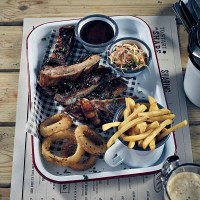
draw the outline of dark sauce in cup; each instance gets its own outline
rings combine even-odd
[[[80,36],[82,40],[90,44],[102,44],[107,42],[113,38],[114,37],[114,33],[113,29],[111,25],[104,21],[99,20],[95,20],[90,22],[89,22],[85,24],[82,28],[80,32]]]

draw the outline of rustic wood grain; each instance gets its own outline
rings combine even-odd
[[[18,87],[18,78],[19,74],[18,72],[15,72],[11,73],[0,73],[0,113],[0,124],[4,122],[15,122],[16,110],[17,97]]]
[[[188,44],[188,33],[187,33],[182,25],[179,25],[178,28],[180,49],[181,57],[181,61],[183,70],[185,70],[187,66],[188,58],[188,52],[187,48]]]
[[[199,125],[197,126],[190,126],[190,130],[191,140],[192,146],[193,158],[194,162],[200,164],[200,127]]]
[[[22,36],[22,27],[18,26],[0,26],[0,70],[9,71],[7,70],[18,69],[19,71],[20,61],[21,50]]]
[[[52,0],[31,0],[27,1],[15,0],[2,0],[0,3],[0,22],[22,22],[22,19],[28,17],[79,17],[94,13],[101,13],[109,15],[114,15],[118,14],[123,15],[173,15],[172,6],[174,2],[173,0],[151,0],[153,1],[146,0],[140,1],[142,0],[134,0],[134,4],[132,0],[119,0],[115,1],[111,0],[98,0],[100,1],[87,0],[83,1],[79,0],[75,1],[76,0],[56,0],[58,1]]]
[[[188,98],[186,96],[186,101],[187,105],[188,115],[189,121],[191,125],[200,125],[200,108],[199,108],[190,102]]]
[[[10,188],[0,188],[0,200],[9,200],[10,198]]]
[[[14,146],[14,134],[15,128],[13,127],[0,127],[0,187],[8,187],[10,186],[12,170],[13,148]]]

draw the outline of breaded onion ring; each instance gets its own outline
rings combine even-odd
[[[72,123],[72,120],[70,116],[66,114],[62,113],[58,113],[50,117],[43,121],[40,125],[40,133],[43,137],[47,137],[59,131],[62,131],[67,129],[71,127]]]
[[[75,135],[78,142],[79,143],[80,143],[83,149],[87,152],[91,154],[95,154],[99,155],[100,154],[105,153],[106,149],[107,149],[104,138],[91,129],[86,125],[79,125],[75,130]]]
[[[67,139],[69,141],[76,143],[76,139],[73,133],[68,130],[63,130],[65,131],[61,131],[57,132],[50,136],[44,139],[43,143],[42,144],[42,154],[46,160],[57,164],[61,166],[67,166],[71,164],[72,163],[78,162],[81,159],[85,152],[79,143],[77,143],[77,147],[75,153],[72,155],[66,158],[64,158],[60,156],[53,155],[50,151],[51,144],[56,141],[59,140],[63,140]]]
[[[87,159],[83,159],[78,162],[74,163],[72,163],[67,167],[69,167],[74,170],[81,171],[86,170],[90,168],[95,165],[96,161],[98,157],[97,155],[96,155],[89,154],[82,157],[87,157]],[[70,141],[68,142],[63,144],[61,152],[64,157],[68,157],[74,154],[76,146],[78,145]]]

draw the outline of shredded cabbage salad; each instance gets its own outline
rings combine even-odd
[[[140,48],[135,44],[128,44],[124,43],[126,44],[119,44],[115,46],[114,47],[112,52],[110,52],[109,58],[111,62],[111,64],[115,64],[116,66],[117,67],[123,70],[135,70],[139,69],[144,66],[148,66],[146,65],[147,59],[147,54]]]

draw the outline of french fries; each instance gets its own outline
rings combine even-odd
[[[148,108],[144,105],[142,105],[139,107],[133,112],[120,124],[119,128],[120,128],[135,118],[138,114],[139,113],[143,112]]]
[[[135,144],[135,142],[129,142],[128,145],[129,150],[130,149],[134,148]]]
[[[136,125],[134,129],[136,134],[139,134],[142,133],[140,134],[144,133],[147,127],[147,123],[146,122],[142,122],[142,123]]]
[[[133,111],[135,106],[135,102],[132,98],[128,97],[126,98],[126,102],[129,106],[131,110],[132,111]]]
[[[139,117],[146,116],[149,118],[152,117],[165,115],[166,114],[170,114],[171,112],[171,111],[165,108],[155,111],[153,111],[143,112],[138,114]]]
[[[157,103],[158,102],[154,102],[151,104],[150,105],[149,111],[155,111],[159,110]]]
[[[158,142],[159,141],[170,133],[178,129],[182,128],[187,125],[187,120],[185,120],[175,125],[168,129],[164,129],[164,130],[157,138]]]
[[[148,96],[148,100],[150,105],[151,105],[156,102],[157,105],[157,101],[151,96]]]
[[[153,122],[147,126],[147,130],[150,129],[154,129],[158,127],[159,126],[159,122],[157,121],[155,121]]]
[[[148,98],[150,105],[149,111],[158,111],[159,109],[158,105],[156,101],[153,97],[149,96],[148,97]],[[154,128],[154,129],[158,127],[159,126],[159,122],[157,121],[163,121],[165,120],[161,120],[161,116],[157,117],[151,117],[149,120],[149,122],[153,122],[149,125],[149,128]],[[156,147],[156,139],[154,138],[149,144],[149,146],[152,152]],[[144,143],[141,143],[141,148],[143,144]]]
[[[156,148],[156,144],[166,136],[172,132],[187,125],[187,121],[185,120],[169,128],[166,128],[172,123],[175,116],[169,109],[165,108],[160,108],[156,100],[152,97],[148,95],[148,103],[136,103],[133,99],[129,97],[125,98],[126,104],[123,114],[123,121],[119,122],[114,122],[105,124],[102,126],[102,130],[105,131],[113,127],[119,128],[112,136],[107,143],[108,149],[120,136],[124,141],[128,142],[128,148],[132,148],[136,145],[145,149],[149,146],[150,150],[152,151]]]
[[[122,139],[125,141],[129,141],[128,142],[132,141],[133,142],[145,139],[149,134],[152,134],[150,133],[154,130],[152,129],[151,129],[146,132],[141,134],[130,136],[126,136]]]
[[[141,117],[134,119],[126,124],[115,133],[109,140],[107,144],[108,149],[117,139],[120,135],[124,133],[132,127],[141,122],[145,121],[147,118],[148,117]]]
[[[105,131],[113,127],[119,126],[120,124],[120,122],[112,122],[110,123],[105,124],[102,126],[102,130]]]
[[[149,144],[149,146],[152,152],[155,148],[156,146],[156,139],[154,138]]]
[[[138,141],[137,142],[138,147],[142,147],[143,140],[140,140]]]
[[[129,102],[130,101],[129,98],[125,98],[126,105],[126,109],[125,107],[123,114],[124,114],[124,119],[125,119],[129,116],[131,112],[131,108]]]
[[[158,127],[152,131],[150,135],[147,136],[144,140],[142,145],[143,149],[146,149],[149,144],[162,130],[164,128],[168,125],[172,123],[172,120],[168,119],[166,120],[159,125],[159,127]]]
[[[132,136],[136,134],[134,127],[133,127],[129,129],[128,132],[129,135]],[[131,149],[135,146],[136,143],[133,141],[132,141],[128,143],[128,148]],[[126,136],[126,135],[125,134],[125,136]]]
[[[174,119],[175,117],[175,115],[173,114],[168,114],[164,115],[155,117],[152,117],[148,119],[148,122],[152,122],[156,121],[160,122],[165,120],[168,119]]]

